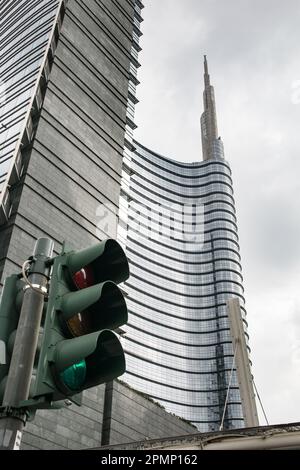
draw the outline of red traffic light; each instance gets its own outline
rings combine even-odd
[[[95,284],[95,278],[92,266],[90,265],[84,267],[79,271],[78,271],[74,274],[72,278],[74,283],[78,290],[79,289],[83,289],[87,287],[89,287]]]

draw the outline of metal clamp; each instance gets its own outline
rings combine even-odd
[[[29,410],[25,408],[17,407],[7,406],[5,407],[0,407],[0,419],[8,418],[9,417],[16,418],[23,422],[25,426],[28,417],[29,415]]]
[[[32,289],[38,292],[39,292],[45,296],[47,296],[48,292],[46,287],[42,286],[41,286],[38,284],[34,284],[30,283],[32,284],[26,284],[23,289],[24,293],[27,289]]]
[[[22,270],[22,274],[24,279],[26,283],[26,286],[24,287],[24,291],[29,288],[41,294],[45,297],[49,296],[48,295],[48,291],[47,288],[44,287],[37,284],[35,284],[31,283],[28,277],[26,270],[27,270],[27,266],[32,264],[33,258],[31,257],[23,263]]]

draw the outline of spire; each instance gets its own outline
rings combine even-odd
[[[203,159],[205,160],[213,158],[224,157],[223,152],[223,145],[218,135],[217,120],[215,102],[214,89],[210,82],[210,77],[208,71],[208,67],[207,58],[204,54],[204,81],[205,87],[203,95],[204,111],[201,117],[202,148],[203,152]]]
[[[204,75],[205,87],[209,87],[210,85],[210,77],[208,72],[208,68],[207,59],[206,55],[204,55]]]

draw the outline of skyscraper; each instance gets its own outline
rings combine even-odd
[[[1,12],[1,91],[0,114],[1,120],[0,139],[0,288],[5,276],[15,271],[31,253],[36,237],[47,236],[55,240],[55,253],[59,252],[62,241],[66,238],[76,249],[108,236],[116,237],[116,227],[99,227],[99,207],[104,204],[116,215],[118,210],[123,150],[125,137],[134,127],[131,110],[135,102],[136,70],[139,65],[138,58],[142,2],[138,0],[22,0],[18,1],[2,0],[0,4]]]
[[[237,375],[234,369],[225,412],[224,410],[233,361],[233,349],[228,319],[227,300],[234,297],[239,299],[246,333],[247,324],[236,215],[230,166],[224,157],[223,144],[218,134],[214,90],[210,83],[206,56],[204,66],[204,110],[201,119],[203,162],[181,163],[162,156],[146,148],[138,142],[134,142],[135,151],[124,159],[120,214],[119,238],[126,248],[131,268],[131,276],[125,286],[128,293],[129,320],[124,337],[124,346],[127,353],[127,370],[125,378],[132,386],[145,392],[158,401],[168,410],[192,422],[202,431],[218,430],[224,414],[224,428],[236,428],[245,426]]]

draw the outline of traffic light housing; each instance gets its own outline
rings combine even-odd
[[[11,357],[13,349],[15,334],[17,329],[19,318],[23,292],[24,282],[20,280],[20,276],[16,275],[11,275],[5,280],[1,296],[0,305],[0,406],[1,406],[4,394],[6,380],[8,375]]]
[[[118,242],[109,239],[80,251],[63,252],[52,260],[53,264],[41,346],[36,373],[31,388],[30,398],[46,397],[50,401],[56,401],[68,397],[77,403],[76,395],[86,389],[112,380],[125,372],[125,358],[121,344],[116,334],[112,331],[127,322],[127,309],[125,299],[117,284],[126,280],[129,276],[128,262],[125,254]]]

